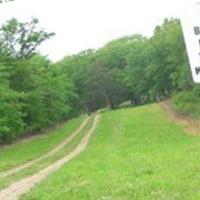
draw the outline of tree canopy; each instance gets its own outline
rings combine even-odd
[[[128,101],[135,105],[152,102],[171,97],[175,92],[186,91],[196,88],[191,79],[180,22],[178,19],[166,19],[162,25],[156,27],[153,36],[148,38],[138,34],[124,37],[111,41],[103,47],[97,50],[89,49],[75,55],[67,56],[58,62],[52,63],[48,58],[37,53],[37,48],[40,44],[54,35],[53,33],[48,33],[38,27],[38,19],[33,19],[29,22],[20,22],[15,19],[11,19],[0,28],[0,139],[1,142],[8,140],[27,133],[39,131],[48,126],[79,115],[82,113],[90,113],[100,108],[107,107],[114,109],[120,106],[121,103]]]
[[[3,53],[15,58],[25,58],[31,56],[36,50],[39,45],[46,40],[50,38],[55,34],[53,33],[48,33],[41,29],[37,30],[38,20],[39,19],[34,18],[29,22],[23,23],[18,21],[17,19],[13,18],[5,23],[0,29],[0,45],[2,52]]]

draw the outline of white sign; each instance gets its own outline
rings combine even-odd
[[[188,7],[186,11],[181,18],[181,22],[183,30],[186,46],[190,64],[192,73],[192,75],[194,82],[199,83],[200,83],[200,4],[193,4]]]

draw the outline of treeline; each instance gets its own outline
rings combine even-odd
[[[55,35],[52,33],[48,33],[38,28],[38,20],[34,18],[31,22],[25,23],[19,23],[16,19],[12,19],[2,26],[0,30],[0,142],[8,141],[22,134],[36,132],[55,123],[69,118],[73,116],[72,103],[78,96],[75,91],[75,87],[71,79],[67,75],[62,73],[62,69],[58,66],[52,64],[47,58],[36,53],[36,48],[44,41]]]
[[[130,101],[136,105],[157,101],[170,97],[174,93],[182,91],[191,91],[196,87],[192,82],[185,49],[181,27],[178,19],[166,19],[162,25],[155,28],[154,34],[151,38],[147,38],[141,35],[133,35],[114,40],[98,50],[89,49],[76,55],[68,56],[56,63],[52,63],[45,57],[37,53],[36,48],[44,41],[55,35],[38,29],[38,20],[34,19],[28,23],[20,23],[16,19],[12,19],[0,28],[0,142],[4,142],[26,133],[33,133],[58,122],[74,117],[86,112],[89,113],[106,106],[112,109],[116,109],[123,101]]]
[[[63,74],[68,74],[72,79],[80,99],[75,104],[78,105],[86,111],[91,112],[95,110],[106,106],[112,109],[117,108],[123,101],[131,101],[132,104],[138,105],[150,102],[160,101],[161,100],[170,97],[178,92],[191,90],[195,86],[192,81],[180,22],[178,19],[166,19],[162,25],[155,28],[153,36],[151,38],[147,38],[141,35],[134,35],[121,38],[110,42],[102,48],[97,50],[89,50],[82,52],[77,55],[65,57],[63,60],[57,63],[63,70]]]

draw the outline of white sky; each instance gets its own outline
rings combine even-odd
[[[48,31],[57,33],[51,40],[47,41],[41,46],[40,51],[54,61],[60,59],[65,56],[71,54],[90,48],[97,48],[102,46],[112,39],[136,33],[140,33],[147,36],[151,36],[156,25],[160,25],[165,17],[178,17],[187,3],[192,1],[190,0],[16,0],[13,2],[0,4],[0,25],[12,17],[18,18],[23,21],[29,21],[33,17],[37,17],[40,21],[40,25]]]

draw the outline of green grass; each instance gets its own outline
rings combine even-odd
[[[49,133],[42,135],[26,141],[16,143],[16,144],[9,146],[5,148],[0,148],[0,172],[10,169],[26,162],[34,159],[44,154],[50,150],[59,143],[70,134],[79,127],[82,122],[84,118],[82,117],[75,119],[73,119],[69,121],[60,127],[55,130],[53,130]]]
[[[169,120],[156,104],[136,108],[122,109],[115,111],[103,113],[101,121],[92,138],[87,149],[79,156],[43,181],[21,199],[26,200],[63,200],[67,199],[72,200],[140,200],[195,200],[200,199],[199,181],[200,177],[200,137],[194,137],[186,135],[182,129]]]
[[[1,179],[0,184],[0,189],[4,188],[10,184],[15,181],[20,180],[35,173],[51,164],[67,155],[70,152],[75,148],[77,144],[79,144],[81,140],[88,131],[92,126],[94,118],[94,116],[91,116],[91,117],[84,128],[80,131],[78,135],[68,144],[65,146],[60,150],[51,156],[48,157],[40,161],[35,163],[29,167],[22,170],[14,174]]]

